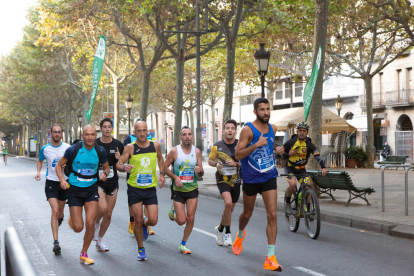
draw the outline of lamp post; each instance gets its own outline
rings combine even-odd
[[[265,96],[264,88],[265,76],[268,71],[268,66],[270,58],[271,53],[268,51],[267,53],[264,47],[265,43],[259,43],[260,47],[260,49],[259,50],[255,52],[254,56],[256,60],[258,73],[261,77],[261,88],[262,86],[261,97],[264,98]]]
[[[132,107],[133,100],[130,96],[130,92],[128,95],[128,97],[125,102],[126,107],[128,111],[128,135],[132,134],[131,133],[131,128],[130,128],[131,126],[130,111]]]
[[[82,123],[83,117],[80,111],[77,116],[80,128],[79,139],[79,140],[83,140],[81,138],[82,127]]]
[[[338,97],[335,101],[335,106],[338,112],[338,116],[340,116],[340,112],[342,108],[342,105],[343,101],[340,97],[340,95],[338,95]]]
[[[167,138],[167,134],[168,122],[165,120],[164,124],[165,128],[165,152],[166,150],[165,154],[165,158],[167,158],[167,147],[168,143]]]

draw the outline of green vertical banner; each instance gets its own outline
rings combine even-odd
[[[89,124],[90,122],[92,113],[95,101],[98,88],[102,69],[103,67],[106,51],[106,41],[105,37],[101,35],[98,44],[95,54],[95,55],[93,63],[92,73],[93,91],[90,103],[90,106],[88,111],[86,111],[86,117],[88,121]]]
[[[306,122],[308,117],[312,101],[312,99],[316,85],[317,80],[318,78],[321,61],[322,55],[322,50],[320,45],[319,49],[315,64],[312,70],[311,75],[305,87],[303,97],[304,114],[305,118],[305,122]]]

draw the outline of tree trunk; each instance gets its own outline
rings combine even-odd
[[[64,129],[64,140],[67,144],[68,142],[68,130],[69,132],[68,125],[69,119],[68,115],[69,111],[68,113],[68,108],[65,108],[65,112],[64,127],[63,125]]]
[[[190,117],[190,127],[194,132],[194,109],[191,104],[189,109]],[[193,145],[195,145],[195,139],[193,139]]]
[[[74,134],[73,140],[75,140],[79,139],[78,132],[77,134],[79,125],[77,118],[74,118],[73,122],[73,126]]]
[[[324,71],[325,55],[326,44],[327,26],[328,12],[329,0],[315,0],[315,23],[314,28],[313,51],[313,58],[312,69],[315,63],[320,45],[322,47],[322,53],[320,67],[316,85],[312,100],[309,117],[310,126],[309,137],[311,138],[317,149],[321,149],[322,131],[322,104],[323,82]],[[309,169],[319,169],[319,165],[313,158],[309,164]]]
[[[159,130],[159,126],[158,113],[155,113],[156,125],[155,131],[156,141],[159,142],[160,142],[160,134],[161,132]]]
[[[234,77],[235,65],[236,42],[236,39],[232,39],[229,41],[227,41],[231,39],[226,38],[227,50],[227,61],[226,76],[225,97],[223,115],[223,125],[227,120],[231,119],[233,100]]]
[[[118,79],[114,76],[113,75],[113,80],[114,98],[114,138],[117,139],[118,139],[119,135],[119,83]]]
[[[372,91],[371,76],[369,75],[363,77],[365,89],[366,103],[367,125],[367,146],[368,164],[368,168],[374,168],[374,133],[373,116],[372,95]]]
[[[269,81],[268,81],[267,85],[267,89],[269,92],[269,98],[268,98],[270,105],[270,109],[273,110],[274,110],[274,101],[273,103],[275,88],[276,86],[273,80]]]
[[[183,96],[184,73],[184,65],[185,63],[183,50],[182,50],[179,56],[176,60],[176,95],[175,116],[174,137],[173,141],[174,143],[173,147],[181,143],[179,139],[182,123]],[[192,129],[194,135],[196,133],[195,132],[193,128]]]
[[[212,99],[211,104],[212,123],[212,129],[211,127],[213,134],[213,140],[211,144],[212,145],[217,142],[218,137],[217,137],[215,129],[216,128],[215,125],[215,99]],[[223,125],[224,127],[224,124]]]
[[[146,72],[142,72],[142,86],[141,103],[140,114],[140,118],[146,118],[148,109],[149,87],[150,89],[150,78],[151,72],[148,72],[149,70],[144,71]]]

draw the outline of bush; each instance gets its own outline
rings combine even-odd
[[[367,159],[367,155],[365,151],[360,147],[356,146],[351,146],[351,147],[347,149],[345,154],[347,159],[354,159],[364,161],[368,160]]]

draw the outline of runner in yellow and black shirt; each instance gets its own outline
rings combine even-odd
[[[235,151],[238,141],[235,137],[236,137],[237,124],[235,120],[228,120],[224,126],[224,139],[214,144],[209,155],[209,165],[217,168],[216,177],[217,185],[224,201],[225,205],[220,225],[215,228],[216,236],[216,241],[218,245],[231,246],[232,244],[232,239],[230,230],[231,216],[235,205],[240,197],[241,175],[240,168],[241,166],[239,161],[235,157]],[[224,235],[222,234],[225,226],[226,230]]]

